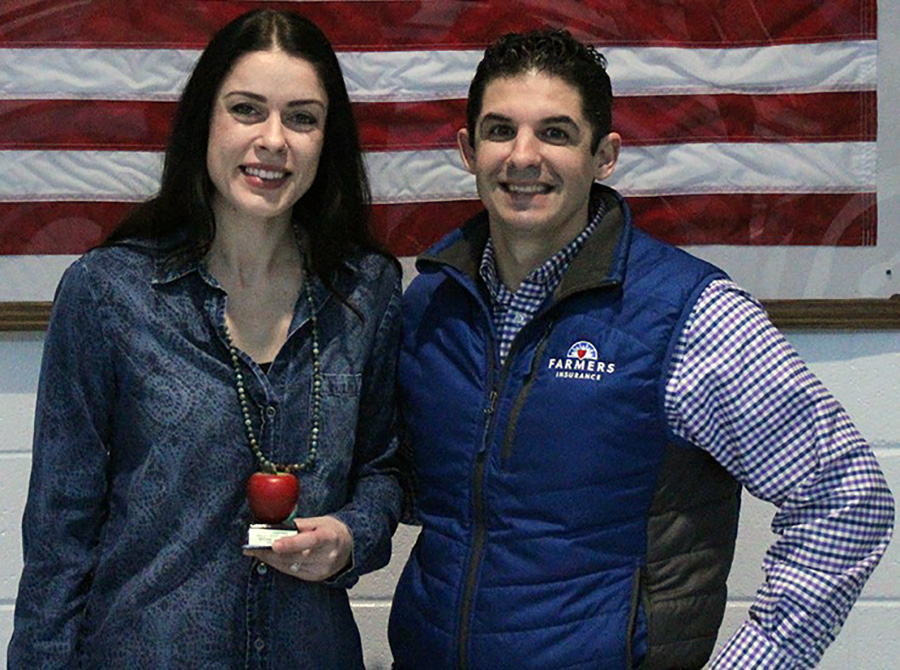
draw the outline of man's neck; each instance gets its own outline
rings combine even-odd
[[[508,289],[515,292],[521,283],[531,272],[542,264],[556,252],[554,250],[548,254],[544,245],[528,244],[509,244],[505,238],[492,236],[498,276],[500,280]]]
[[[512,235],[501,227],[491,225],[490,229],[498,277],[503,284],[511,291],[517,291],[522,281],[554,255],[569,244],[584,228],[568,232],[564,238],[548,240],[546,236],[522,234]]]

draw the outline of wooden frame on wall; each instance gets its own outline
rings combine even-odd
[[[887,299],[816,299],[812,300],[786,299],[762,301],[776,326],[785,330],[885,330],[900,329],[900,294]],[[8,302],[0,304],[0,331],[44,331],[49,319],[52,302]]]

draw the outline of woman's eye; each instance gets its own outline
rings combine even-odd
[[[305,112],[288,115],[285,123],[294,127],[304,128],[313,127],[318,124],[318,118],[312,114]]]
[[[241,102],[231,106],[231,111],[235,116],[249,118],[256,116],[258,113],[257,109],[249,103]]]

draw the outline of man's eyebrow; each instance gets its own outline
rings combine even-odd
[[[566,124],[578,127],[578,123],[573,118],[568,115],[563,114],[554,116],[547,117],[540,120],[541,124]],[[507,116],[492,112],[488,112],[481,119],[479,125],[488,122],[511,122],[511,118]]]
[[[480,120],[480,124],[491,121],[507,122],[511,121],[510,117],[505,116],[497,113],[490,112],[485,114]]]
[[[567,124],[575,126],[578,126],[578,123],[571,117],[567,115],[558,115],[542,119],[542,123],[547,124]]]

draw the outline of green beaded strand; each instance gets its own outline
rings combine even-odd
[[[303,463],[277,464],[267,459],[261,450],[252,426],[250,407],[245,388],[243,375],[241,371],[239,355],[226,324],[225,333],[235,377],[237,392],[250,449],[263,471],[271,473],[282,472],[297,472],[312,469],[316,461],[320,423],[321,398],[322,380],[317,319],[313,297],[308,274],[304,271],[303,279],[307,301],[310,308],[312,331],[313,400],[308,456]]]

